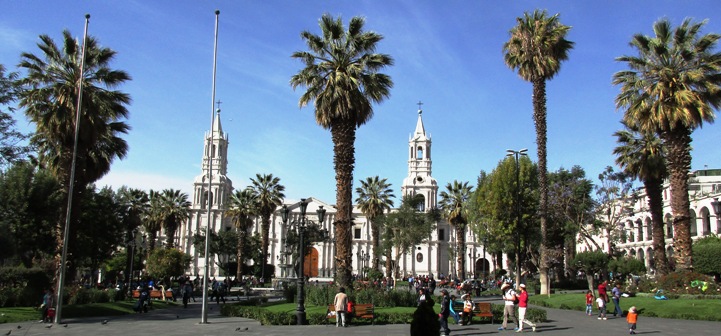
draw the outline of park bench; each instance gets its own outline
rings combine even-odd
[[[370,319],[373,326],[374,322],[374,304],[356,304],[354,307],[354,313],[353,318],[359,318]],[[329,305],[326,316],[326,322],[331,319],[336,319],[335,305]]]
[[[163,299],[163,295],[162,291],[158,290],[151,290],[150,292],[149,290],[149,295],[150,299]],[[173,297],[173,292],[169,290],[165,290],[165,298],[166,300],[174,298]],[[133,299],[138,299],[140,296],[140,291],[138,290],[133,290],[132,295]]]
[[[494,316],[491,308],[491,304],[487,302],[477,302],[475,304],[473,312],[474,316],[483,317],[490,317],[491,321],[491,324],[493,324],[493,320]]]

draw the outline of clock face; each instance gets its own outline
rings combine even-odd
[[[423,177],[419,176],[415,179],[419,182],[422,183],[424,181]]]

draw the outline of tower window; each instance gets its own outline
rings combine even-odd
[[[440,241],[444,241],[445,239],[445,230],[443,229],[439,229],[438,234],[438,240]]]
[[[361,239],[361,228],[354,228],[354,239]]]
[[[419,160],[423,159],[423,149],[420,145],[418,148],[417,146],[417,159]]]

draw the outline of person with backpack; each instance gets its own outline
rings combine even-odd
[[[498,328],[498,330],[506,330],[509,317],[513,320],[514,323],[518,326],[518,321],[515,315],[515,302],[517,298],[516,292],[512,289],[510,284],[504,283],[501,287],[502,295],[504,302],[504,307],[503,320],[502,327]],[[518,327],[513,330],[518,330]]]

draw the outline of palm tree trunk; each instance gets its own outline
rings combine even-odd
[[[665,238],[663,214],[662,183],[662,179],[649,179],[644,182],[644,186],[648,197],[648,203],[651,214],[652,226],[652,233],[654,257],[654,264],[657,275],[663,276],[669,273],[668,261],[665,248]]]
[[[465,250],[465,233],[466,229],[465,224],[456,224],[456,230],[457,252],[457,275],[459,279],[464,280],[465,278],[464,262]]]
[[[541,294],[550,294],[550,282],[549,275],[550,253],[552,248],[548,235],[547,211],[548,193],[547,168],[547,150],[546,93],[546,84],[545,79],[535,79],[533,82],[533,93],[534,121],[536,132],[536,137],[538,161],[539,201],[540,224],[541,234],[540,265],[539,269],[540,277]]]
[[[337,266],[336,281],[339,285],[348,288],[352,288],[352,249],[351,242],[352,210],[352,190],[354,163],[355,122],[348,120],[334,120],[331,127],[331,133],[334,146],[334,167],[336,174],[336,198],[337,210],[335,219],[336,253],[337,257],[336,262]]]
[[[377,225],[373,219],[372,224],[372,240],[373,248],[372,259],[373,257],[372,264],[372,268],[375,270],[379,270],[379,264],[380,250],[380,234],[378,224]]]
[[[668,132],[661,135],[668,150],[667,163],[670,176],[671,198],[671,207],[673,215],[674,239],[674,254],[677,271],[693,271],[692,244],[690,229],[690,225],[695,225],[695,223],[690,223],[690,202],[688,192],[688,175],[691,164],[690,146],[691,142],[690,130],[682,127],[677,127],[674,131]]]
[[[262,262],[261,267],[262,265],[261,273],[265,278],[265,269],[267,264],[269,243],[270,216],[268,215],[266,218],[265,213],[262,217],[262,222],[261,226],[262,230],[261,237],[262,241],[261,243],[262,249],[262,253],[261,258]],[[267,283],[263,277],[263,284]]]
[[[237,260],[236,281],[241,281],[238,279],[242,279],[242,275],[243,257],[243,252],[246,236],[246,231],[243,227],[239,228],[237,250],[236,254]]]

